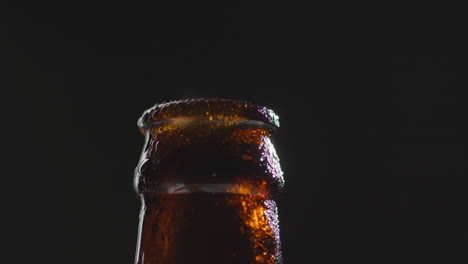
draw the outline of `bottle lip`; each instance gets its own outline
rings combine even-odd
[[[205,122],[228,123],[244,125],[254,125],[266,127],[270,130],[276,130],[279,126],[279,117],[270,109],[247,101],[217,98],[196,98],[192,99],[175,100],[155,104],[154,106],[144,111],[142,116],[138,120],[138,126],[142,132],[151,127],[156,127],[164,124],[178,122],[176,123],[191,122]]]

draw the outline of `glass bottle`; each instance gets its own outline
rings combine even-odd
[[[275,149],[270,137],[279,126],[278,118],[273,111],[249,102],[221,99],[190,99],[157,104],[146,111],[138,121],[138,125],[145,138],[145,143],[138,166],[135,170],[134,187],[142,201],[135,264],[183,264],[187,263],[222,264],[277,264],[282,262],[277,209],[275,201],[284,184],[283,176]]]

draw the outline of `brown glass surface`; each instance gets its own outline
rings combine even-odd
[[[150,202],[143,209],[143,220],[140,250],[141,254],[139,263],[224,263],[229,264],[252,263],[275,263],[279,248],[274,228],[271,224],[277,225],[275,204],[272,200],[256,196],[236,194],[206,193],[193,193],[189,194],[175,194],[161,195]]]
[[[135,188],[143,202],[136,260],[136,264],[177,263],[262,263],[266,264],[281,263],[280,242],[275,200],[283,185],[283,179],[277,156],[270,138],[271,134],[279,124],[276,115],[270,110],[245,102],[218,99],[197,99],[159,104],[144,113],[138,124],[146,137],[145,146],[138,166],[135,171]]]

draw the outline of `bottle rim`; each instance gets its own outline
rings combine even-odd
[[[279,126],[279,118],[273,110],[250,102],[238,100],[215,98],[197,98],[191,99],[175,100],[156,104],[152,107],[143,112],[142,116],[138,120],[137,124],[143,134],[148,128],[152,128],[168,124],[179,124],[195,122],[205,122],[209,123],[226,124],[230,123],[235,125],[258,126],[267,128],[268,130],[275,131]]]

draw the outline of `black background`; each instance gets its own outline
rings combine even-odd
[[[41,2],[27,6],[6,5],[2,33],[2,48],[9,59],[6,88],[16,94],[11,115],[23,118],[13,125],[22,137],[15,171],[22,171],[13,201],[20,195],[19,216],[12,221],[22,224],[9,243],[20,249],[10,254],[21,264],[27,258],[40,263],[132,263],[135,249],[139,204],[132,187],[133,171],[144,143],[135,123],[142,111],[158,102],[191,97],[217,97],[248,100],[271,108],[280,116],[281,126],[275,140],[285,175],[286,189],[278,204],[285,263],[334,263],[352,260],[375,263],[391,260],[398,263],[414,263],[422,260],[447,259],[466,251],[467,240],[465,191],[462,179],[466,176],[466,103],[462,93],[466,86],[465,59],[459,56],[394,56],[389,50],[391,38],[400,43],[410,42],[411,29],[401,36],[357,15],[346,16],[333,10],[325,15],[320,8],[307,9],[290,5],[191,3],[158,4],[83,2]]]

